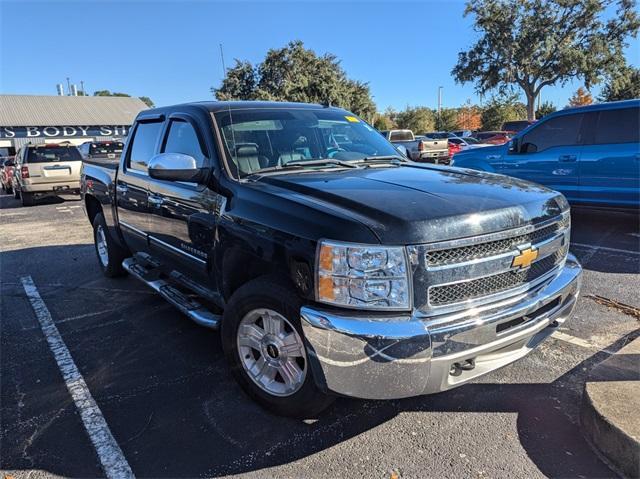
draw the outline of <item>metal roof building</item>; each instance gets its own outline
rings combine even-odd
[[[137,114],[148,107],[140,99],[133,97],[50,96],[32,95],[0,95],[0,149],[18,148],[24,144],[68,141],[77,144],[92,140],[124,138]]]

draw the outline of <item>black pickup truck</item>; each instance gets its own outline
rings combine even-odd
[[[576,304],[582,268],[569,252],[570,210],[563,195],[532,183],[483,172],[410,162],[365,121],[342,109],[305,104],[260,102],[202,102],[148,110],[138,114],[118,165],[83,164],[81,184],[86,213],[93,226],[98,263],[108,277],[129,273],[144,282],[199,325],[220,330],[223,347],[232,373],[249,395],[269,409],[283,415],[306,416],[318,413],[337,395],[381,399],[399,398],[445,391],[512,362],[527,354],[567,319]]]

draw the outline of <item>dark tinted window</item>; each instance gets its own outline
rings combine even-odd
[[[390,134],[389,140],[392,141],[411,141],[415,138],[414,137],[411,131],[405,130],[400,130],[396,131],[392,131]]]
[[[111,154],[118,156],[122,153],[124,144],[120,142],[109,142],[107,143],[92,143],[89,148],[89,155],[94,156],[105,156]]]
[[[513,131],[518,132],[529,126],[529,122],[525,120],[521,120],[517,121],[511,121],[503,123],[502,128],[503,131]]]
[[[178,153],[189,155],[196,159],[198,168],[205,166],[205,156],[201,148],[195,129],[190,123],[183,121],[173,120],[170,125],[163,152]]]
[[[25,159],[25,163],[40,163],[66,161],[81,161],[82,159],[78,149],[74,146],[66,146],[62,147],[55,145],[45,145],[47,146],[28,148],[27,155]]]
[[[579,141],[579,133],[584,114],[573,114],[560,116],[541,123],[523,136],[521,143],[521,151],[530,153],[543,151],[552,147],[577,145]]]
[[[640,108],[628,108],[622,109],[600,111],[599,114],[593,143],[598,144],[635,143],[640,143],[640,125],[639,121],[640,115]]]
[[[0,157],[13,156],[15,155],[15,151],[14,147],[0,147]]]
[[[132,142],[128,163],[128,167],[135,170],[147,171],[148,163],[155,152],[156,143],[162,126],[162,122],[151,122],[149,123],[139,123],[136,128]]]

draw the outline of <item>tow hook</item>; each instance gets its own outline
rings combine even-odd
[[[472,371],[475,367],[475,358],[471,358],[473,359],[468,359],[462,362],[457,362],[452,365],[450,371],[450,375],[457,376],[461,375],[463,371]]]

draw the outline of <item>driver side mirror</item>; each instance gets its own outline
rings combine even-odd
[[[509,143],[508,150],[509,154],[516,154],[519,152],[518,143],[518,139],[516,138],[512,138]]]
[[[161,153],[151,158],[148,165],[148,173],[151,178],[170,181],[201,182],[205,179],[207,170],[206,168],[198,168],[196,160],[192,156],[180,153]]]

